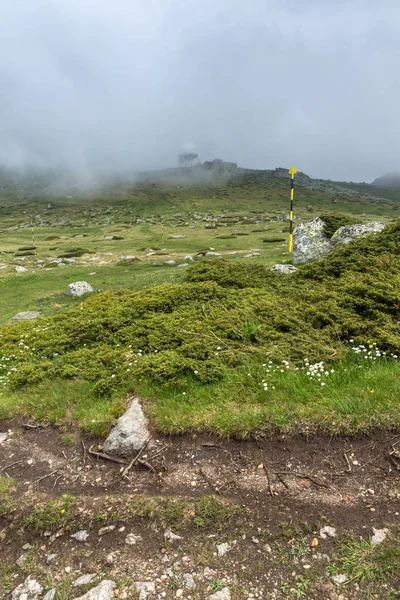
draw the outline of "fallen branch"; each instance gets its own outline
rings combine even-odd
[[[53,475],[59,471],[59,469],[57,469],[39,478],[34,480],[30,483],[28,487],[30,487],[35,483],[37,483],[43,480],[48,477],[49,477]]]
[[[273,490],[272,490],[270,478],[270,474],[265,464],[263,464],[263,468],[266,474],[268,489],[271,496],[272,498],[274,495]]]
[[[328,488],[329,490],[330,486],[320,481],[314,477],[308,474],[298,473],[299,472],[284,471],[273,473],[276,475],[286,475],[300,478],[305,479],[307,479],[314,483],[318,486]]]
[[[346,471],[347,473],[351,473],[352,471],[351,465],[347,455],[345,451],[343,454],[347,464],[347,468],[348,467]]]
[[[9,468],[10,468],[15,465],[19,464],[23,462],[23,460],[17,460],[19,461],[14,461],[14,462],[1,468],[0,471],[0,473],[5,471]]]
[[[88,449],[88,453],[93,456],[119,464],[126,464],[126,460],[116,457],[114,457],[104,453],[93,451],[92,449],[93,445]]]
[[[151,439],[151,436],[149,436],[138,453],[123,471],[122,473],[122,477],[126,477],[129,472],[135,464],[137,464],[140,458],[147,447]]]

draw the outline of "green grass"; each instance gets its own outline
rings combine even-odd
[[[11,477],[0,475],[0,516],[3,516],[7,514],[12,511],[15,506],[11,493],[16,487],[16,483]]]

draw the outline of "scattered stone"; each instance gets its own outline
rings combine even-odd
[[[16,558],[15,564],[21,569],[23,569],[24,565],[25,565],[26,555],[21,555],[17,560]]]
[[[315,547],[318,546],[319,542],[317,538],[315,537],[314,537],[311,542],[311,547]]]
[[[231,599],[230,588],[226,587],[221,590],[213,594],[208,596],[208,600],[229,600]]]
[[[190,266],[189,265],[188,263],[183,263],[176,266],[179,268],[186,267]]]
[[[273,271],[278,272],[285,274],[290,274],[298,270],[294,265],[280,264],[275,264],[272,268]]]
[[[173,533],[172,531],[168,529],[164,533],[164,539],[171,542],[176,541],[182,539],[181,536],[178,535]]]
[[[178,589],[176,592],[175,597],[178,598],[182,597],[183,593],[183,589]]]
[[[29,543],[27,543],[23,545],[22,548],[22,549],[26,551],[27,550],[31,548],[31,544]]]
[[[337,584],[337,585],[341,585],[345,583],[347,580],[348,579],[346,575],[344,574],[339,574],[332,577],[333,582]]]
[[[87,531],[88,530],[81,530],[71,535],[71,538],[73,538],[80,542],[84,542],[88,539],[89,535]]]
[[[28,271],[28,269],[19,265],[16,265],[15,267],[15,271],[18,273],[23,273]]]
[[[134,545],[141,541],[143,539],[141,535],[138,535],[131,533],[127,535],[125,539],[125,544],[130,545]]]
[[[111,525],[103,527],[98,531],[98,535],[101,536],[105,534],[109,533],[115,530],[116,526],[114,525]]]
[[[219,545],[217,545],[217,549],[218,555],[219,556],[221,557],[227,554],[232,548],[228,543],[223,543]]]
[[[271,547],[267,542],[263,547],[266,552],[270,553],[272,552],[272,548]]]
[[[215,257],[219,257],[223,255],[220,253],[209,251],[207,252],[206,252],[205,256],[208,257],[214,256]]]
[[[260,256],[260,253],[254,252],[255,253],[250,253],[245,255],[244,257],[246,258]]]
[[[114,596],[114,592],[115,582],[111,580],[103,580],[99,585],[92,589],[82,596],[73,600],[111,600]]]
[[[139,600],[146,600],[148,595],[154,595],[156,592],[155,583],[153,582],[136,582],[135,581],[134,586],[135,591],[139,594]]]
[[[54,600],[56,592],[56,588],[52,588],[47,592],[43,598],[43,600]]]
[[[116,455],[122,455],[126,456],[139,451],[150,436],[147,420],[142,410],[140,402],[137,397],[133,397],[131,405],[128,409],[119,419],[116,426],[111,431],[104,444],[104,451],[109,454]]]
[[[4,442],[8,439],[9,434],[6,432],[0,432],[0,444]]]
[[[333,538],[337,536],[336,528],[329,526],[324,526],[324,527],[320,529],[320,537],[323,539],[327,539],[327,537],[329,537]]]
[[[196,588],[196,584],[192,575],[193,574],[187,573],[186,573],[182,575],[182,579],[184,583],[184,586],[188,589],[194,590]]]
[[[171,260],[164,261],[164,264],[167,265],[172,266],[176,264],[176,261],[171,259]]]
[[[178,234],[174,234],[169,236],[169,239],[182,239],[187,237],[186,235]]]
[[[206,579],[212,579],[216,577],[217,575],[217,571],[208,567],[205,567],[203,573],[203,577]]]
[[[79,281],[69,284],[65,293],[66,295],[74,297],[79,297],[87,293],[95,292],[92,286],[88,283],[84,281]]]
[[[28,576],[24,583],[22,583],[13,590],[12,595],[12,600],[37,600],[38,596],[42,593],[42,587],[39,582],[30,576]]]
[[[188,256],[185,256],[185,260],[189,262],[194,262],[194,258],[190,255],[186,255]]]
[[[48,554],[46,558],[46,564],[48,565],[59,555],[57,554]]]
[[[386,528],[381,529],[373,528],[372,527],[373,533],[373,534],[371,538],[371,544],[374,545],[378,545],[382,543],[386,538],[388,533],[388,529]]]
[[[89,584],[96,576],[96,574],[85,574],[76,579],[72,584],[75,588],[76,587]]]
[[[14,320],[30,320],[35,319],[39,317],[41,313],[38,311],[24,311],[26,312],[22,312],[18,313],[11,318]]]

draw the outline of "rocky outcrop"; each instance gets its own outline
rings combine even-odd
[[[344,226],[340,227],[330,238],[324,233],[324,221],[318,217],[300,224],[293,233],[293,264],[305,263],[318,259],[334,250],[338,245],[348,243],[353,240],[368,234],[375,234],[381,231],[385,227],[385,223],[381,222],[372,222],[365,224],[359,224]]]

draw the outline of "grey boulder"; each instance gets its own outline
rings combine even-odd
[[[104,450],[107,454],[128,456],[135,452],[139,451],[150,436],[148,428],[148,422],[144,414],[138,398],[134,397],[129,408],[119,419],[116,426],[111,431],[104,444]]]
[[[26,312],[21,312],[12,317],[13,320],[31,320],[39,317],[41,312],[37,311],[24,311]]]
[[[331,243],[334,247],[338,244],[343,244],[348,243],[356,238],[364,236],[371,233],[377,233],[381,231],[385,227],[385,223],[381,222],[371,222],[364,225],[362,224],[358,224],[347,226],[340,227],[331,237]]]
[[[318,259],[330,252],[332,248],[330,240],[324,232],[324,221],[318,217],[300,224],[295,230],[293,234],[293,264],[306,263],[312,260]]]
[[[65,293],[69,296],[75,297],[79,297],[87,293],[95,292],[92,286],[88,283],[84,281],[79,281],[69,284]]]

